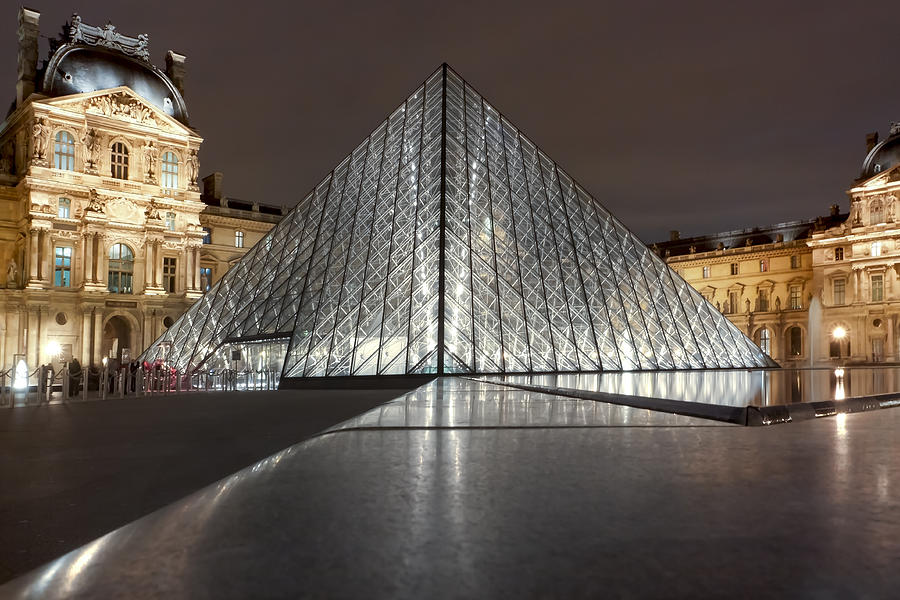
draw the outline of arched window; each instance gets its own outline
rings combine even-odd
[[[175,189],[178,187],[178,160],[176,156],[173,152],[167,152],[162,156],[161,179],[162,188]]]
[[[119,179],[128,179],[128,172],[129,152],[127,146],[121,142],[117,142],[112,145],[111,152],[111,177]]]
[[[769,330],[766,328],[761,328],[757,333],[756,342],[760,349],[767,354],[770,354],[771,338]]]
[[[883,207],[880,201],[874,201],[870,207],[870,222],[872,225],[884,222]]]
[[[129,294],[133,293],[133,288],[134,252],[125,244],[117,243],[110,248],[109,255],[108,290],[112,293]]]
[[[60,131],[55,135],[54,154],[54,167],[58,169],[71,171],[75,169],[75,138],[68,132],[64,131]]]
[[[790,356],[797,357],[802,355],[802,332],[801,328],[796,326],[789,329],[788,332],[789,348],[788,348]]]

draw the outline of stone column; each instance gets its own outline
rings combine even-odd
[[[161,275],[162,271],[162,265],[163,259],[161,249],[162,245],[160,241],[156,241],[156,248],[154,254],[154,261],[155,265],[154,280],[156,286],[162,286],[162,279]]]
[[[93,275],[93,235],[89,233],[85,233],[83,236],[83,253],[84,257],[83,266],[83,282],[86,284],[94,282]]]
[[[193,261],[194,259],[193,248],[188,246],[185,253],[185,264],[184,268],[185,278],[185,283],[184,287],[186,291],[191,291],[194,289],[193,280]]]
[[[103,243],[104,238],[100,233],[96,234],[97,244],[97,249],[95,257],[96,281],[106,287],[108,276],[108,258],[106,253],[103,248],[104,244]]]
[[[145,244],[145,257],[144,280],[144,288],[152,287],[153,255],[153,243],[151,240],[147,240]]]
[[[199,290],[201,286],[200,269],[200,250],[198,247],[194,247],[193,250],[194,257],[192,270],[193,286],[192,290]]]
[[[51,232],[48,230],[42,230],[42,255],[40,264],[42,271],[40,279],[48,284],[48,285],[52,283],[53,273],[54,251],[52,247]]]
[[[885,361],[895,361],[897,358],[895,354],[894,335],[894,318],[891,316],[886,319],[885,327],[887,334],[885,348]]]
[[[81,355],[78,357],[80,362],[86,367],[90,362],[91,357],[92,323],[92,316],[91,311],[85,310],[83,313],[82,329],[81,344]]]
[[[30,371],[40,364],[40,308],[35,306],[28,307],[28,329],[26,359]]]
[[[98,308],[94,310],[93,321],[93,325],[94,329],[93,334],[94,340],[94,344],[92,360],[92,364],[101,364],[102,356],[103,317],[102,310]]]
[[[36,281],[39,277],[38,271],[39,255],[39,245],[38,243],[39,229],[30,229],[29,254],[28,258],[29,268],[29,283]]]

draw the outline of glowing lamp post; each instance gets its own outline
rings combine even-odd
[[[47,343],[46,349],[46,353],[51,357],[51,361],[55,359],[59,362],[62,351],[62,346],[58,341],[52,340]]]

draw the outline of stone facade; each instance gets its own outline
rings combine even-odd
[[[783,366],[821,366],[841,364],[874,364],[900,361],[900,204],[900,166],[894,149],[900,146],[900,129],[893,127],[889,139],[876,146],[877,134],[869,134],[869,153],[863,164],[862,175],[848,192],[851,211],[842,214],[835,205],[829,216],[766,227],[683,239],[674,232],[671,240],[653,245],[672,267]]]
[[[22,8],[19,12],[19,62],[16,104],[0,127],[0,295],[0,364],[4,369],[23,356],[29,366],[74,356],[85,364],[98,364],[102,357],[135,356],[159,335],[279,219],[251,205],[245,210],[212,204],[200,192],[198,154],[203,140],[188,124],[183,101],[184,57],[171,52],[166,64],[175,81],[147,61],[147,35],[129,38],[109,27],[97,28],[82,24],[76,14],[68,25],[69,37],[52,41],[49,64],[65,78],[58,85],[50,72],[37,69],[38,12]],[[91,77],[94,67],[113,80],[122,74],[155,84],[165,97],[144,97],[126,85],[85,92],[59,94],[59,90],[77,88],[80,78]],[[88,70],[67,72],[67,57],[77,50],[94,58]],[[51,341],[60,344],[62,357],[48,355]],[[247,232],[240,247],[235,246],[235,231]]]

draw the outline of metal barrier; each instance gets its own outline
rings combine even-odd
[[[97,369],[87,366],[73,374],[67,365],[57,370],[42,365],[27,375],[26,385],[20,389],[15,388],[15,369],[11,368],[0,372],[0,407],[48,403],[54,400],[54,395],[59,393],[59,401],[66,402],[77,398],[85,402],[88,398],[104,400],[110,398],[124,399],[129,396],[149,396],[190,392],[217,391],[254,391],[277,390],[280,377],[280,371],[270,369],[252,370],[218,369],[183,371],[157,365],[149,368],[142,366],[132,370],[129,365],[114,371],[105,366]],[[95,379],[97,383],[96,392],[89,390]]]

